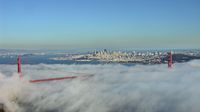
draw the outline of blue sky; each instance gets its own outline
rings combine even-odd
[[[58,49],[73,48],[200,48],[200,0],[0,0],[0,48],[54,48]]]

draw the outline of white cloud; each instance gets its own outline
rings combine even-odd
[[[173,69],[168,69],[166,65],[140,65],[134,66],[112,65],[47,65],[43,64],[35,65],[23,65],[23,70],[24,79],[22,82],[16,75],[16,65],[0,65],[0,101],[6,104],[9,109],[18,112],[146,112],[199,112],[200,94],[200,61],[196,60],[191,62],[179,64],[175,64]],[[76,75],[83,75],[81,74],[73,74],[73,72],[96,74],[92,77],[87,79],[81,79],[58,81],[46,83],[30,84],[24,80],[32,79]]]

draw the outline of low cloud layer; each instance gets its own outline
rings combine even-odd
[[[24,79],[20,80],[16,71],[16,65],[0,65],[0,102],[4,103],[9,111],[16,112],[200,112],[200,88],[200,61],[196,60],[187,63],[175,64],[172,69],[168,69],[166,65],[139,65],[135,66],[113,65],[50,65],[41,64],[37,65],[23,65],[22,68]],[[35,79],[53,77],[77,75],[85,75],[80,73],[92,74],[96,74],[92,77],[88,78],[80,78],[72,80],[55,81],[46,83],[41,83],[31,84],[26,81],[30,79]]]

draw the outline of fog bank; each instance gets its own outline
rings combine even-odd
[[[166,65],[140,65],[134,66],[114,65],[110,64],[106,65],[49,65],[42,64],[36,65],[22,65],[23,80],[20,80],[16,71],[16,65],[0,65],[0,102],[4,103],[9,111],[14,112],[200,112],[200,88],[200,61],[196,60],[187,63],[175,64],[172,69],[168,69]],[[61,76],[84,75],[80,73],[95,74],[94,76],[86,79],[80,78],[72,80],[55,81],[46,83],[31,84],[26,80]]]

